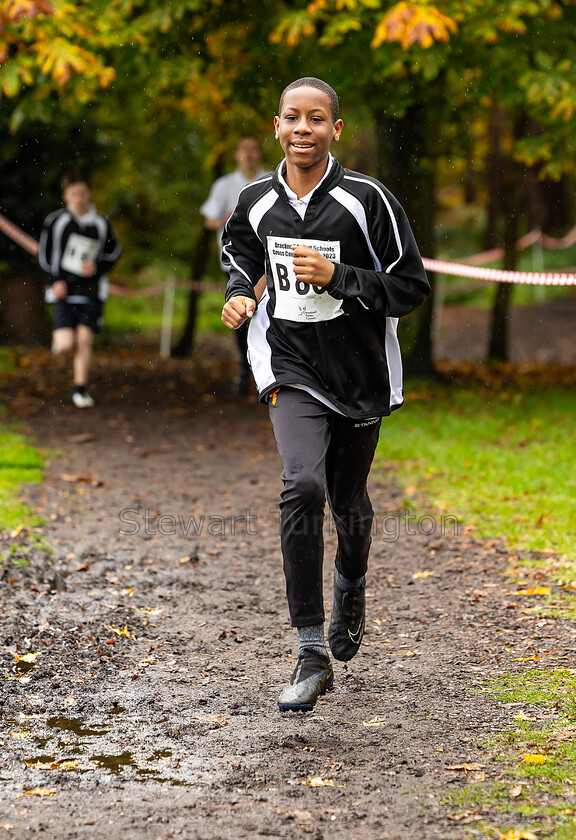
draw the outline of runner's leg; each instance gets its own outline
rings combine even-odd
[[[74,382],[76,386],[86,386],[88,383],[94,336],[93,330],[83,324],[78,324],[76,332],[77,344],[76,353],[74,359]]]
[[[73,328],[65,327],[54,329],[52,339],[52,352],[56,355],[69,352],[74,348],[75,340],[75,331]]]
[[[338,537],[337,569],[344,577],[352,581],[361,578],[367,570],[373,519],[373,510],[368,494],[366,484],[379,436],[380,418],[375,421],[357,421],[332,413],[330,443],[326,458],[326,481],[328,498]]]
[[[299,627],[321,624],[324,620],[322,570],[324,545],[322,531],[325,505],[324,476],[324,463],[329,440],[330,418],[332,412],[305,392],[296,389],[282,388],[278,393],[274,404],[270,404],[269,409],[279,452],[283,462],[282,478],[284,486],[281,496],[280,511],[281,542],[288,604],[292,626]]]

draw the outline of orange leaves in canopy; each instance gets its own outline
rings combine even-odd
[[[55,84],[58,89],[63,88],[76,77],[95,84],[100,88],[108,87],[115,79],[116,73],[112,67],[106,66],[97,53],[92,50],[92,39],[100,36],[99,18],[88,5],[81,7],[66,0],[0,0],[0,94],[9,97],[15,96],[24,88],[36,84],[48,86]],[[85,97],[87,90],[93,88],[94,84],[82,92]]]
[[[51,3],[46,0],[6,0],[0,4],[0,32],[2,29],[2,22],[16,23],[23,18],[33,18],[39,15],[49,15],[53,13],[53,8]]]
[[[110,67],[103,67],[98,58],[93,54],[79,46],[73,44],[62,38],[56,38],[49,41],[38,41],[33,48],[38,55],[41,72],[52,77],[58,84],[64,84],[69,81],[73,73],[89,78],[97,79],[100,86],[107,87],[115,79],[115,71]]]
[[[435,6],[428,3],[411,3],[403,0],[388,11],[377,26],[371,46],[375,48],[385,43],[399,42],[404,50],[416,43],[423,49],[428,49],[437,41],[448,42],[451,35],[456,34],[458,30],[457,25],[453,19],[440,12]]]
[[[270,36],[270,42],[276,44],[283,44],[289,48],[293,48],[300,42],[301,38],[310,37],[314,35],[315,31],[315,27],[313,22],[309,16],[311,9],[301,10],[291,12],[285,16],[277,27]],[[314,7],[312,11],[316,12],[318,7]]]

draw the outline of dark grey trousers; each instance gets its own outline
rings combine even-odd
[[[277,395],[275,404],[268,405],[279,452],[283,462],[282,480],[284,484],[280,505],[281,546],[288,604],[292,626],[297,627],[321,623],[324,619],[322,572],[324,550],[323,529],[325,502],[327,497],[338,536],[336,564],[339,571],[348,579],[357,579],[367,572],[373,513],[366,485],[379,435],[380,418],[370,421],[356,421],[336,413],[305,392],[291,388],[281,388]]]

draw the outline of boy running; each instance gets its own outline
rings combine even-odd
[[[293,81],[282,93],[274,128],[285,157],[273,174],[244,189],[223,234],[223,258],[230,272],[222,321],[233,330],[251,318],[248,341],[251,366],[262,402],[267,402],[283,467],[281,502],[281,544],[290,618],[299,635],[298,663],[278,702],[280,710],[310,710],[333,682],[333,671],[325,642],[322,582],[324,509],[327,496],[338,535],[334,577],[334,600],[327,639],[334,658],[348,662],[359,650],[365,625],[365,590],[373,512],[365,486],[378,440],[381,418],[402,405],[402,367],[397,335],[397,319],[415,309],[429,294],[429,285],[411,229],[401,206],[383,185],[371,177],[344,169],[330,154],[331,142],[338,142],[343,128],[337,95],[329,85],[314,77]],[[254,288],[264,271],[268,282],[259,303]]]
[[[107,280],[104,274],[114,266],[121,252],[108,221],[96,211],[91,202],[92,192],[87,178],[80,173],[70,172],[62,180],[63,197],[66,207],[55,211],[46,218],[40,238],[38,259],[41,267],[49,277],[46,300],[54,305],[54,325],[52,349],[55,355],[74,350],[74,388],[72,399],[77,408],[89,408],[95,404],[87,389],[94,336],[100,330],[103,302],[107,296]]]

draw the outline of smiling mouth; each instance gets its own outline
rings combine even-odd
[[[307,143],[301,143],[293,142],[292,145],[294,148],[299,149],[307,150],[313,148],[313,144]]]

